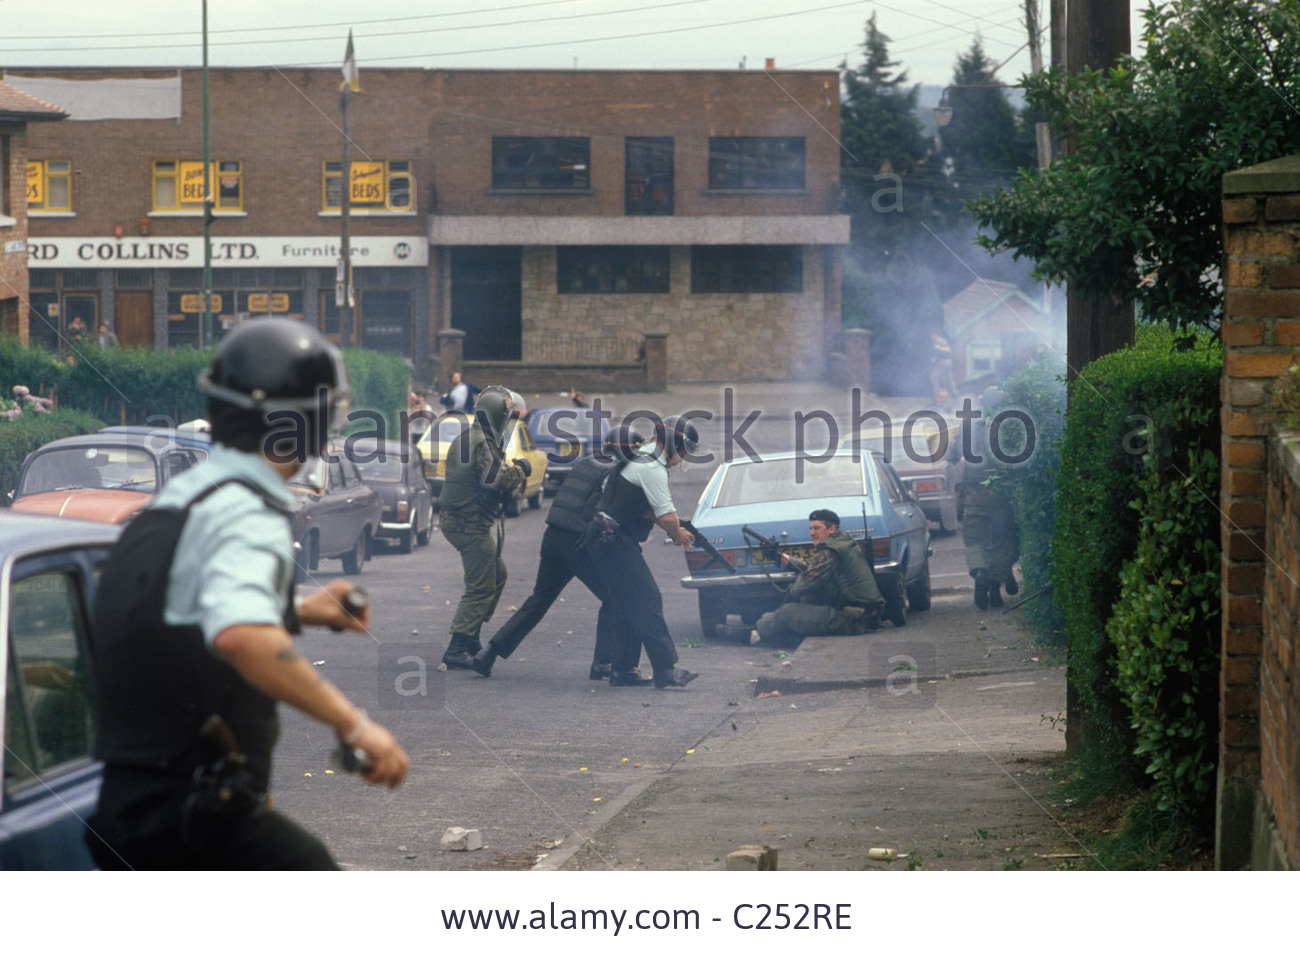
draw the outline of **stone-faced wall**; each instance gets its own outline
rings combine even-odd
[[[1287,157],[1224,176],[1225,308],[1221,333],[1225,353],[1221,397],[1222,620],[1219,777],[1215,862],[1222,868],[1246,867],[1254,855],[1258,867],[1278,863],[1277,844],[1267,839],[1279,830],[1285,838],[1290,862],[1300,864],[1295,808],[1300,794],[1296,755],[1300,737],[1300,703],[1294,697],[1295,613],[1295,579],[1300,573],[1291,535],[1273,524],[1286,524],[1291,508],[1283,474],[1275,471],[1278,488],[1270,481],[1267,404],[1269,385],[1300,356],[1300,157]]]
[[[672,382],[718,382],[732,380],[803,380],[821,377],[827,364],[823,352],[825,258],[818,247],[803,248],[802,294],[691,294],[690,247],[671,247],[669,294],[557,294],[556,247],[525,247],[522,266],[522,330],[527,344],[531,334],[552,332],[569,336],[616,337],[656,333],[668,335],[668,367]],[[546,363],[560,358],[526,352],[523,361]]]

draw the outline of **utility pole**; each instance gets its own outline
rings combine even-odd
[[[1031,61],[1031,71],[1035,74],[1042,73],[1043,67],[1040,18],[1039,13],[1039,0],[1024,0],[1025,24],[1028,34],[1028,43]],[[1047,122],[1036,122],[1035,127],[1035,135],[1039,170],[1046,169],[1051,163],[1053,154],[1052,143],[1049,128]],[[1063,2],[1063,0],[1054,0],[1054,2]]]
[[[203,204],[203,247],[204,251],[200,313],[199,318],[198,346],[201,350],[206,344],[211,322],[212,280],[211,255],[211,227],[213,219],[213,186],[211,172],[208,43],[207,0],[202,2],[202,124]],[[178,184],[178,189],[183,189],[183,185]]]
[[[1124,297],[1120,290],[1098,295],[1086,295],[1070,290],[1067,295],[1067,355],[1069,380],[1073,381],[1083,367],[1093,360],[1134,343],[1134,315],[1132,301]],[[1106,69],[1115,65],[1121,55],[1130,53],[1129,0],[1065,0],[1065,67],[1071,73],[1078,73],[1087,68]]]
[[[336,304],[339,309],[339,331],[340,347],[351,347],[354,343],[355,298],[352,281],[352,267],[350,245],[350,202],[351,188],[349,117],[349,106],[352,93],[360,91],[352,34],[350,29],[343,67],[344,82],[340,85],[340,98],[342,141],[341,194],[341,243],[336,278]]]
[[[1081,72],[1085,67],[1108,68],[1131,49],[1128,0],[1052,0],[1053,22],[1052,27],[1053,57],[1064,56],[1053,65],[1063,65],[1071,73]],[[1093,360],[1132,344],[1134,340],[1134,314],[1131,300],[1126,300],[1118,289],[1102,295],[1087,295],[1067,288],[1067,384],[1071,394],[1079,371]],[[1080,755],[1089,743],[1090,735],[1075,683],[1067,682],[1066,755],[1073,757]],[[1072,149],[1068,140],[1061,145],[1067,155]]]

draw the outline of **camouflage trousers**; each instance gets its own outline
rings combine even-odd
[[[464,578],[464,589],[451,624],[451,632],[477,638],[482,624],[491,618],[497,606],[507,581],[507,570],[501,555],[501,543],[492,536],[492,526],[479,523],[453,521],[449,524],[444,517],[440,523],[443,535],[460,555]]]
[[[992,580],[1003,582],[1011,578],[1013,565],[1019,558],[1019,536],[1012,506],[1009,500],[999,497],[985,497],[980,499],[968,501],[964,509],[962,528],[968,570],[974,575],[974,570],[985,569]]]
[[[778,641],[792,637],[852,635],[871,632],[879,622],[863,607],[837,607],[797,602],[786,602],[776,610],[765,614],[757,621],[756,628],[763,641]]]

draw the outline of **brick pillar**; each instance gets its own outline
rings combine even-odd
[[[451,374],[462,370],[463,364],[464,341],[465,335],[464,331],[452,328],[439,330],[437,335],[440,361],[439,380],[438,388],[445,392],[451,385]]]
[[[669,374],[667,347],[668,334],[659,333],[645,334],[645,390],[652,392],[663,391],[667,389]]]
[[[857,386],[865,393],[870,392],[871,374],[870,352],[871,336],[870,331],[858,328],[843,330],[843,338],[846,357],[846,383],[841,386],[849,388]]]
[[[1300,356],[1300,157],[1288,157],[1224,175],[1222,208],[1225,246],[1224,371],[1221,384],[1222,466],[1220,501],[1223,519],[1221,525],[1222,619],[1219,776],[1216,828],[1216,862],[1221,869],[1240,868],[1249,862],[1260,796],[1260,681],[1266,560],[1267,430],[1265,407],[1271,382]]]

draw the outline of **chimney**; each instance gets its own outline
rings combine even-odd
[[[765,69],[770,71],[776,69],[776,61],[774,57],[768,57],[765,61]]]

